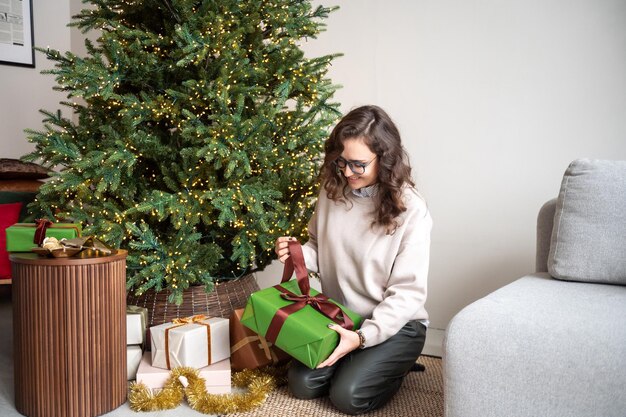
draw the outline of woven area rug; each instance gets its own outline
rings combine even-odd
[[[366,414],[367,417],[443,417],[443,384],[441,359],[422,355],[417,362],[424,364],[426,368],[426,372],[411,372],[405,379],[401,388],[388,404],[377,410]],[[299,400],[289,394],[286,387],[281,387],[270,394],[265,404],[253,412],[232,414],[229,416],[238,417],[340,417],[346,416],[334,408],[327,397],[310,400]]]

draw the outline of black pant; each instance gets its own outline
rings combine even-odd
[[[341,411],[348,414],[358,414],[370,411],[384,405],[400,388],[403,378],[411,369],[423,349],[426,333],[426,326],[416,321],[410,321],[399,332],[383,343],[369,348],[355,350],[331,366],[317,369],[310,369],[297,361],[293,362],[288,375],[288,384],[290,392],[299,399],[310,399],[329,394],[331,402]]]

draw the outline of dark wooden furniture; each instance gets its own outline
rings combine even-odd
[[[24,415],[34,417],[81,417],[101,415],[116,408],[125,402],[127,392],[126,367],[125,273],[127,252],[121,250],[113,255],[101,257],[44,258],[28,253],[10,254],[13,276],[13,304],[15,399],[16,409]]]

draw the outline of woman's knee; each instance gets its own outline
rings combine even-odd
[[[288,372],[288,388],[292,395],[300,399],[313,399],[325,395],[328,391],[330,378],[332,377],[332,373],[328,373],[325,368],[312,370],[298,363],[293,363]]]
[[[367,411],[362,400],[357,398],[355,394],[356,388],[353,384],[333,384],[330,389],[329,394],[329,398],[335,407],[345,414],[354,415]]]
[[[334,406],[345,414],[356,415],[371,411],[378,408],[386,403],[397,391],[402,383],[402,378],[394,379],[387,381],[383,384],[378,384],[356,379],[350,379],[336,378],[332,383],[329,392],[329,397]]]

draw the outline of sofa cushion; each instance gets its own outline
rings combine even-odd
[[[466,307],[454,317],[447,327],[444,345],[444,404],[446,417],[587,417],[591,416],[622,417],[626,415],[626,346],[626,286],[561,281],[553,279],[546,273],[536,273],[516,280]]]
[[[9,204],[0,204],[0,279],[11,278],[11,268],[6,247],[6,228],[16,223],[19,217],[20,211],[22,207],[22,203],[13,203]]]
[[[565,172],[557,202],[548,263],[548,271],[554,278],[575,281],[620,284],[626,285],[626,161],[615,161],[580,159],[572,162]]]

